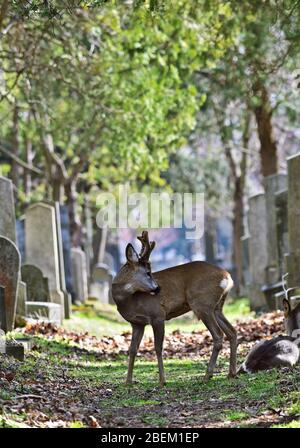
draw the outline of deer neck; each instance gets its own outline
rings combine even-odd
[[[112,294],[113,298],[117,305],[122,303],[126,302],[126,300],[132,296],[132,292],[127,288],[127,284],[125,283],[113,282],[112,287]]]

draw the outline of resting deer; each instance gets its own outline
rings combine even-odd
[[[233,377],[236,373],[237,334],[234,328],[225,317],[222,310],[227,295],[234,284],[229,273],[222,269],[204,262],[193,262],[166,269],[152,274],[149,259],[156,242],[149,242],[148,232],[144,231],[139,239],[143,245],[139,255],[130,243],[126,248],[126,262],[114,279],[112,285],[112,295],[120,313],[132,326],[132,339],[129,351],[129,362],[127,380],[128,384],[132,383],[133,370],[136,355],[144,333],[145,326],[149,324],[153,327],[155,348],[158,361],[160,385],[165,384],[165,378],[162,353],[165,329],[165,321],[183,314],[191,310],[201,319],[212,335],[213,341],[213,348],[205,377],[206,380],[212,377],[219,352],[222,348],[223,334],[227,336],[230,342],[230,361],[229,376]]]
[[[286,366],[291,367],[295,365],[299,360],[300,352],[298,344],[299,338],[299,334],[296,334],[296,330],[300,330],[300,302],[292,311],[289,300],[285,298],[283,301],[285,321],[285,325],[288,335],[289,336],[279,336],[270,340],[263,341],[254,346],[239,369],[238,373],[252,373],[263,370],[267,370],[276,367]]]

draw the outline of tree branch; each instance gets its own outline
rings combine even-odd
[[[13,154],[8,150],[0,146],[0,151],[8,157],[15,161],[17,164],[26,169],[38,175],[42,175],[44,174],[43,171],[38,168],[32,166],[28,164],[17,156]]]

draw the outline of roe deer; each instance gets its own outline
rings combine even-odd
[[[133,368],[136,355],[144,333],[145,326],[149,324],[153,327],[155,348],[158,361],[160,385],[165,384],[165,378],[162,354],[165,326],[165,321],[185,313],[191,310],[201,319],[212,335],[213,341],[213,348],[206,373],[205,379],[212,377],[218,355],[222,347],[223,333],[227,336],[230,342],[230,361],[229,376],[233,377],[236,373],[237,336],[234,328],[225,317],[222,310],[226,297],[233,285],[232,278],[228,272],[216,266],[211,265],[205,262],[193,262],[166,269],[152,274],[149,259],[151,253],[155,246],[155,242],[149,242],[148,232],[144,231],[139,239],[143,245],[139,256],[131,244],[127,244],[126,253],[127,261],[113,280],[112,287],[112,295],[120,313],[132,326],[132,339],[129,351],[129,362],[127,378],[127,384],[132,383]]]
[[[267,370],[276,367],[285,366],[292,367],[299,361],[300,353],[299,347],[297,344],[299,340],[299,334],[297,335],[295,330],[300,330],[300,303],[292,310],[288,299],[283,299],[285,321],[285,325],[288,335],[289,336],[279,336],[270,340],[263,341],[254,346],[239,369],[237,373],[253,373],[262,370]]]

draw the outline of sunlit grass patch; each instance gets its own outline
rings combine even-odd
[[[248,414],[242,411],[237,411],[232,410],[225,412],[225,418],[229,420],[234,422],[235,421],[239,421],[248,418],[249,416]]]
[[[71,319],[64,321],[64,327],[68,330],[80,332],[87,332],[98,337],[120,334],[127,331],[131,331],[131,326],[119,314],[115,305],[103,304],[98,301],[91,302],[92,306],[83,306],[75,308],[73,313]],[[166,333],[168,334],[178,329],[182,332],[186,333],[205,328],[203,324],[191,312],[170,321],[166,322]],[[242,318],[251,317],[254,315],[250,310],[249,299],[245,298],[239,299],[228,299],[224,307],[224,313],[228,319],[232,322]],[[145,335],[152,335],[152,329],[148,325]]]
[[[294,429],[298,428],[299,430],[300,426],[300,420],[294,420],[288,423],[285,423],[281,424],[273,425],[272,428],[296,428]]]

